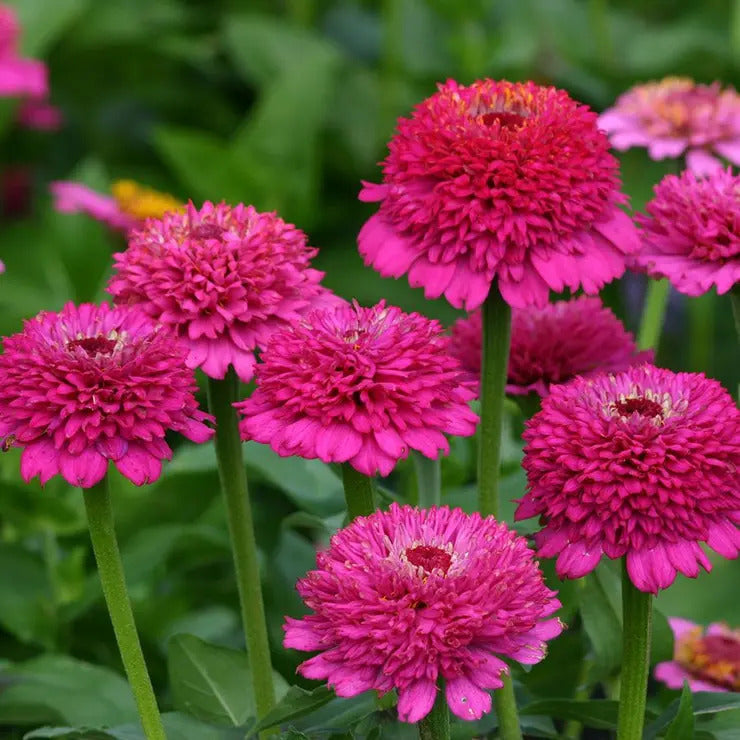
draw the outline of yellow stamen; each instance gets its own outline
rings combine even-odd
[[[171,195],[154,190],[131,180],[119,180],[114,182],[111,188],[112,195],[122,210],[131,216],[142,221],[149,217],[160,218],[167,212],[183,210],[184,205]]]

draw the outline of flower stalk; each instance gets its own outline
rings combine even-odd
[[[431,459],[413,450],[412,458],[416,474],[417,482],[417,504],[419,508],[429,508],[433,506],[439,506],[441,502],[441,462],[439,458]]]
[[[670,288],[670,282],[664,278],[657,280],[650,280],[648,286],[637,339],[638,348],[642,350],[654,349],[657,354]]]
[[[348,513],[350,522],[359,516],[368,516],[375,511],[375,503],[373,479],[356,470],[346,461],[342,466],[343,484]]]
[[[82,489],[92,545],[104,597],[127,678],[135,699],[141,721],[147,740],[166,740],[166,736],[141,647],[125,582],[123,567],[115,533],[113,513],[107,475],[100,482],[89,488]]]
[[[264,717],[275,704],[275,696],[272,667],[260,580],[258,556],[245,468],[242,458],[237,413],[232,404],[237,400],[238,380],[234,371],[231,367],[223,380],[208,378],[208,396],[210,409],[216,420],[215,446],[220,479],[225,501],[243,624],[253,683],[256,708],[258,719]]]
[[[440,688],[431,712],[418,723],[419,736],[420,740],[450,740],[450,716],[448,704],[445,698],[444,689]]]

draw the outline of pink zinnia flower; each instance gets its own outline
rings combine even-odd
[[[691,296],[698,296],[715,287],[719,294],[727,293],[740,279],[740,213],[737,208],[740,197],[740,177],[720,168],[704,178],[698,178],[688,170],[679,176],[667,175],[655,188],[655,197],[645,206],[649,216],[637,215],[642,229],[642,249],[634,258],[635,265],[653,277],[666,277],[678,291]]]
[[[695,692],[708,691],[717,692],[740,691],[740,629],[731,630],[727,625],[718,623],[710,624],[706,631],[699,625],[681,618],[669,617],[668,621],[674,633],[674,660],[660,663],[655,667],[654,677],[673,689],[681,689],[686,679],[691,690]]]
[[[548,304],[543,308],[531,307],[513,310],[511,342],[506,390],[509,394],[524,395],[533,392],[543,397],[548,395],[551,385],[566,382],[578,375],[590,375],[600,371],[621,371],[632,365],[652,360],[652,351],[638,352],[632,335],[626,331],[617,317],[595,297],[580,297]],[[480,310],[464,318],[457,320],[451,330],[451,352],[460,359],[464,367],[477,375],[481,373],[482,323]]]
[[[144,227],[130,233],[128,250],[114,255],[116,272],[107,287],[117,304],[138,304],[157,321],[173,328],[190,349],[187,361],[189,368],[201,367],[209,377],[223,378],[230,364],[244,383],[252,379],[255,363],[254,350],[264,346],[272,332],[301,316],[304,311],[316,305],[331,304],[339,300],[319,284],[324,274],[310,267],[310,262],[319,250],[308,246],[305,234],[273,213],[259,213],[251,206],[206,203],[199,210],[189,203],[186,212],[168,213],[160,219],[149,219]]]
[[[635,147],[646,147],[651,158],[655,160],[678,157],[685,153],[687,167],[698,174],[705,174],[723,165],[714,154],[719,154],[736,165],[740,165],[740,97],[732,86],[723,90],[718,82],[708,85],[698,84],[688,77],[668,77],[660,81],[654,81],[636,86],[619,97],[614,106],[600,115],[598,123],[608,134],[614,149],[625,150]]]
[[[205,442],[213,433],[203,422],[211,418],[199,410],[193,394],[196,389],[193,373],[184,366],[185,349],[169,332],[155,327],[141,311],[86,304],[77,307],[69,303],[59,313],[43,312],[25,323],[23,331],[3,340],[4,351],[0,358],[0,436],[4,437],[3,447],[22,446],[21,473],[26,482],[38,474],[42,484],[59,473],[72,485],[88,488],[103,479],[110,459],[123,475],[138,485],[155,481],[161,473],[161,461],[173,455],[164,434],[171,429],[196,442]]]
[[[478,418],[467,405],[474,394],[472,381],[449,352],[449,340],[439,323],[415,313],[407,314],[382,302],[370,309],[355,305],[313,312],[301,321],[273,335],[256,372],[257,388],[250,398],[235,405],[245,416],[240,426],[242,437],[269,444],[281,456],[296,455],[331,462],[347,462],[365,475],[387,475],[413,448],[429,458],[436,458],[440,450],[450,451],[445,434],[472,436]]]
[[[472,310],[483,302],[494,279],[506,301],[513,306],[546,305],[549,290],[562,291],[567,287],[593,293],[625,271],[625,256],[639,247],[634,223],[617,206],[626,200],[620,192],[616,163],[605,135],[596,127],[596,114],[554,88],[484,79],[466,88],[451,80],[416,108],[411,119],[399,119],[397,133],[390,142],[381,185],[365,183],[360,200],[381,202],[379,212],[368,220],[357,237],[361,254],[381,275],[399,277],[407,272],[411,286],[423,286],[429,299],[444,295],[452,305]]]
[[[62,126],[63,118],[61,111],[55,106],[44,100],[32,99],[28,99],[21,104],[18,110],[17,119],[20,126],[28,129],[44,131],[53,131],[57,130]]]
[[[501,675],[508,672],[505,657],[530,665],[544,659],[547,641],[559,635],[563,626],[557,618],[546,619],[561,606],[554,593],[545,587],[541,572],[525,540],[494,519],[445,507],[422,510],[392,504],[389,511],[358,518],[335,534],[328,549],[317,554],[317,568],[297,583],[298,591],[313,613],[300,619],[286,618],[284,646],[305,651],[321,651],[297,669],[306,678],[326,680],[339,696],[350,697],[371,689],[384,693],[397,688],[399,719],[416,723],[429,713],[437,696],[439,678],[445,681],[445,696],[453,713],[465,720],[475,720],[491,710],[489,690],[502,687]]]
[[[737,472],[740,467],[740,412],[728,393],[716,382],[701,374],[678,373],[644,364],[619,374],[577,379],[565,385],[553,386],[540,411],[527,422],[523,437],[526,442],[523,464],[530,484],[516,511],[517,520],[539,515],[543,529],[535,535],[540,557],[557,557],[556,569],[559,577],[578,578],[593,570],[603,556],[626,559],[629,576],[638,589],[654,593],[671,585],[678,571],[689,577],[697,577],[700,565],[710,571],[711,565],[699,544],[703,542],[726,558],[736,558],[740,544],[740,487]]]
[[[23,97],[44,98],[48,93],[47,70],[45,65],[39,61],[20,57],[18,53],[18,43],[21,29],[14,8],[5,4],[0,4],[0,97]]]

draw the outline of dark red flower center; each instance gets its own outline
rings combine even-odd
[[[482,115],[481,120],[485,125],[490,126],[497,122],[498,122],[501,128],[507,128],[511,129],[522,125],[525,121],[525,117],[516,113],[505,111],[494,111]]]
[[[629,416],[634,413],[638,413],[640,415],[649,418],[657,416],[662,416],[663,410],[660,404],[651,399],[643,397],[638,397],[634,398],[630,398],[615,403],[614,407],[621,416]]]
[[[413,565],[422,567],[426,571],[430,573],[435,569],[441,569],[443,573],[447,573],[452,559],[450,554],[444,550],[433,546],[420,545],[415,547],[406,549],[405,554],[409,562]]]
[[[203,223],[194,227],[191,231],[191,236],[200,239],[215,239],[220,238],[224,230],[222,227],[217,224],[211,223]]]
[[[89,356],[93,357],[99,354],[108,355],[112,354],[116,346],[116,340],[108,338],[102,335],[98,335],[93,337],[85,337],[80,339],[70,340],[66,345],[68,349],[82,348]]]

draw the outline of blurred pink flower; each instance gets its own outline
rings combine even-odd
[[[318,458],[326,462],[347,462],[365,475],[386,475],[414,448],[427,457],[436,459],[440,450],[450,451],[445,434],[468,436],[474,433],[478,418],[467,406],[474,394],[471,380],[448,351],[449,340],[439,323],[415,313],[407,314],[382,302],[371,308],[345,305],[338,308],[313,312],[301,321],[273,335],[256,370],[257,388],[251,397],[235,405],[245,415],[240,427],[243,438],[269,444],[279,455]]]
[[[443,678],[446,699],[454,715],[473,721],[491,710],[490,690],[502,687],[501,675],[509,672],[504,658],[534,665],[545,657],[546,641],[556,637],[564,627],[557,618],[549,618],[561,605],[546,585],[526,541],[500,522],[446,507],[421,510],[393,503],[389,510],[358,518],[334,535],[328,550],[317,554],[317,568],[297,583],[299,593],[313,613],[300,619],[286,618],[284,646],[304,651],[320,651],[297,669],[306,678],[326,680],[339,697],[350,697],[373,688],[383,694],[397,688],[399,719],[417,723],[430,712]]]
[[[29,99],[23,102],[19,108],[17,117],[19,125],[25,128],[29,129],[45,131],[53,131],[57,130],[61,127],[63,120],[61,112],[57,107],[43,100]]]
[[[18,42],[21,30],[14,8],[8,5],[0,3],[0,97],[21,97],[44,98],[48,93],[47,68],[41,61],[19,57]]]
[[[128,250],[114,255],[114,274],[107,288],[117,304],[137,304],[156,321],[173,328],[190,349],[187,362],[190,368],[201,367],[209,377],[223,378],[230,364],[245,383],[253,377],[255,362],[254,349],[264,347],[272,332],[295,320],[311,307],[334,303],[339,300],[319,283],[324,273],[309,267],[318,250],[308,245],[305,233],[271,213],[259,213],[251,206],[206,203],[199,210],[189,203],[185,212],[169,212],[160,219],[148,219],[143,226],[130,232]]]
[[[642,228],[642,250],[634,257],[634,265],[654,277],[666,277],[678,291],[691,296],[698,296],[715,287],[719,295],[728,292],[740,281],[740,212],[737,205],[740,200],[740,177],[727,170],[717,169],[706,177],[698,178],[690,171],[685,171],[679,176],[667,175],[655,188],[655,197],[645,206],[649,215],[638,214],[637,218]]]
[[[689,577],[697,577],[700,564],[708,571],[712,566],[699,544],[704,543],[726,558],[737,558],[740,536],[736,525],[740,522],[740,411],[721,385],[701,374],[678,373],[644,364],[615,375],[605,374],[552,387],[540,410],[526,423],[524,464],[529,486],[516,511],[516,520],[539,516],[542,528],[535,536],[540,557],[557,557],[556,569],[559,577],[578,578],[593,570],[604,555],[610,558],[626,557],[628,575],[639,590],[654,593],[671,585],[678,571]]]
[[[673,661],[659,663],[654,670],[654,677],[673,689],[682,689],[684,680],[688,680],[689,688],[695,692],[708,691],[717,692],[740,691],[740,629],[730,629],[727,625],[718,623],[710,624],[706,631],[699,625],[681,618],[669,617],[668,621],[673,631],[675,640]]]
[[[171,459],[172,452],[165,440],[165,433],[174,429],[195,442],[204,442],[214,433],[203,423],[211,418],[199,410],[193,394],[196,389],[193,373],[184,366],[185,348],[166,330],[155,327],[141,311],[86,304],[77,307],[69,302],[59,313],[45,312],[25,322],[23,332],[4,339],[4,351],[0,358],[0,432],[4,446],[22,446],[21,473],[26,482],[38,474],[42,484],[59,473],[72,485],[88,488],[104,478],[110,459],[121,473],[137,485],[155,481],[160,476],[162,459]]]
[[[698,84],[689,78],[667,77],[660,81],[654,81],[636,86],[619,97],[614,106],[600,115],[598,123],[608,134],[614,149],[625,150],[635,147],[646,147],[651,159],[677,158],[685,153],[687,167],[700,176],[721,167],[722,163],[715,155],[724,157],[736,165],[740,165],[740,97],[733,87],[722,89],[718,81],[710,85]]]
[[[652,361],[653,351],[638,352],[633,337],[609,308],[604,307],[599,297],[580,297],[548,304],[544,308],[532,307],[513,310],[512,317],[512,332],[506,390],[509,394],[524,395],[533,392],[543,397],[549,394],[551,385],[566,382],[579,375],[589,375],[602,371],[621,371],[634,364]],[[477,311],[459,320],[452,326],[450,351],[459,359],[465,368],[479,377],[481,370],[482,332],[481,311]]]
[[[595,114],[556,88],[503,81],[483,80],[466,87],[451,81],[439,86],[439,91],[416,107],[411,119],[399,119],[397,132],[390,142],[381,185],[365,183],[359,199],[370,202],[380,201],[380,210],[365,223],[357,239],[364,261],[385,276],[399,277],[407,273],[411,286],[423,286],[428,298],[444,295],[453,306],[473,310],[484,301],[495,279],[505,300],[514,307],[547,304],[549,290],[579,289],[592,294],[625,271],[625,257],[639,247],[635,225],[619,207],[626,200],[619,190],[618,166],[603,132],[597,130]]]

